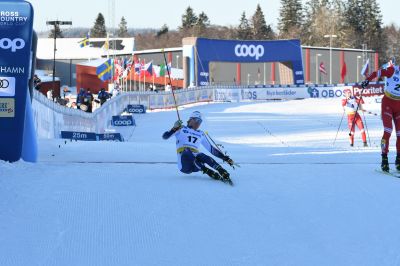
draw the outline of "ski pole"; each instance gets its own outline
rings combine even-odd
[[[171,84],[171,89],[174,101],[175,107],[177,114],[178,120],[181,120],[180,117],[177,104],[174,92],[174,89],[172,85],[172,80],[170,74],[170,72],[166,58],[164,49],[162,49],[162,53],[163,53],[164,60],[168,75],[170,84]]]
[[[225,148],[222,146],[224,145],[218,144],[211,138],[211,137],[206,130],[205,134],[208,139],[209,139],[219,152],[221,152],[221,153],[226,155],[227,153],[227,152],[220,149],[219,147]],[[240,165],[234,162],[233,163],[232,167],[234,168],[234,166],[240,167]]]
[[[371,148],[371,143],[368,129],[366,120],[364,112],[363,111],[363,116],[366,130],[369,143],[369,144]]]
[[[334,147],[338,134],[339,130],[340,130],[343,119],[344,118],[345,110],[343,110],[343,112],[340,122],[339,127],[338,127],[336,135],[334,140],[333,145]]]

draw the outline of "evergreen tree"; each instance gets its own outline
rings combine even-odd
[[[366,44],[369,49],[373,49],[382,54],[386,54],[387,39],[384,33],[382,25],[382,17],[379,5],[377,4],[376,0],[349,0],[346,9],[346,26],[352,30],[354,34],[351,37],[353,41],[352,46],[355,48],[362,48],[363,44]]]
[[[64,38],[63,34],[58,24],[56,24],[55,27],[52,28],[48,36],[50,38],[54,38],[55,35],[57,39],[58,38]]]
[[[198,17],[195,27],[195,35],[198,36],[203,35],[206,29],[206,28],[210,26],[210,22],[208,16],[203,12],[201,12]]]
[[[237,29],[237,38],[243,40],[249,40],[253,39],[252,34],[252,30],[248,20],[246,17],[246,15],[244,11],[241,16],[240,23]]]
[[[210,24],[210,22],[208,16],[203,12],[202,11],[199,15],[198,19],[197,20],[196,25],[204,28],[208,27]]]
[[[346,8],[346,17],[345,15],[347,27],[352,30],[353,34],[351,42],[352,42],[352,46],[355,48],[361,48],[363,43],[364,19],[365,14],[364,14],[362,6],[360,0],[349,0],[347,5]]]
[[[387,58],[394,57],[398,60],[400,60],[400,28],[398,27],[393,24],[390,25],[385,27],[384,30],[385,34],[387,37],[387,50],[385,59],[387,60]]]
[[[301,0],[281,0],[280,16],[278,24],[279,33],[281,37],[292,37],[294,32],[298,34],[300,33],[300,30],[303,23],[303,12],[302,7]]]
[[[338,46],[342,47],[351,48],[351,42],[349,42],[349,39],[354,35],[352,29],[347,26],[346,21],[346,10],[345,3],[341,0],[333,0],[331,4],[331,9],[335,19],[334,20],[334,25],[335,30],[334,35],[335,33],[338,37],[336,39]]]
[[[156,37],[159,37],[163,35],[168,33],[169,31],[169,29],[167,25],[165,23],[161,28],[156,34]]]
[[[376,0],[364,0],[365,8],[365,12],[366,16],[364,32],[364,40],[368,45],[371,48],[375,50],[380,53],[385,54],[387,51],[387,39],[384,33],[383,29],[382,16],[380,12],[380,8]]]
[[[103,13],[99,13],[95,21],[95,23],[92,29],[91,30],[91,36],[89,37],[106,37],[107,35],[105,24],[105,20],[103,15],[101,14]]]
[[[255,12],[251,19],[252,28],[254,39],[258,40],[269,39],[273,39],[274,35],[274,34],[270,26],[266,24],[265,18],[262,10],[259,4],[258,4]]]
[[[186,30],[190,29],[194,27],[198,21],[198,18],[191,7],[189,6],[188,6],[185,12],[186,13],[182,15],[182,24],[180,28],[182,30]]]
[[[127,26],[127,23],[123,15],[119,24],[118,35],[118,37],[129,37]]]
[[[348,41],[349,37],[354,35],[353,31],[348,27],[346,26],[345,9],[343,0],[308,0],[305,5],[305,18],[302,29],[301,34],[302,43],[315,46],[330,46],[330,38],[324,38],[324,35],[336,35],[337,37],[332,39],[332,46],[352,47]]]

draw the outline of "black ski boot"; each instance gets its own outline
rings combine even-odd
[[[233,183],[231,179],[230,180],[230,175],[222,166],[218,165],[215,169],[215,171],[216,169],[222,178],[222,181],[231,184],[229,185],[233,185]]]
[[[216,172],[207,167],[203,166],[201,170],[202,170],[204,174],[206,174],[210,177],[215,180],[222,180],[222,177]]]
[[[382,154],[382,160],[381,167],[382,171],[387,172],[389,172],[390,168],[389,170],[389,166],[387,154]]]
[[[397,171],[400,171],[400,155],[399,153],[396,157],[395,166]]]
[[[368,146],[367,142],[364,142],[363,145],[364,147],[368,147]]]

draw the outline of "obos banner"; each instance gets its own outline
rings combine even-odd
[[[306,88],[310,98],[338,98],[343,97],[343,90],[348,89],[354,93],[354,95],[359,96],[362,90],[361,85],[355,84],[356,85],[342,86],[338,86],[316,87],[310,86]],[[379,83],[377,84],[371,84],[363,90],[363,97],[379,96],[383,95],[384,85]]]

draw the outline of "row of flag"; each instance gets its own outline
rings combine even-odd
[[[159,66],[153,66],[153,62],[146,63],[143,59],[140,63],[140,60],[133,61],[133,57],[129,58],[125,57],[126,58],[119,58],[109,59],[96,68],[96,73],[101,80],[104,81],[114,78],[114,80],[118,80],[121,78],[126,78],[132,70],[132,66],[134,69],[134,74],[140,77],[164,77],[167,73],[168,70],[171,71],[171,63],[170,61],[166,67],[164,63]],[[90,46],[90,31],[86,37],[79,41],[78,43],[81,48],[85,47]],[[109,41],[108,36],[102,48],[105,50],[109,50]]]
[[[163,77],[167,75],[167,71],[171,71],[171,63],[168,63],[168,65],[162,64],[159,66],[153,65],[152,61],[147,63],[143,60],[140,62],[139,60],[133,61],[133,58],[123,58],[109,59],[96,68],[96,73],[101,80],[104,81],[112,79],[113,76],[115,81],[121,78],[127,78],[127,77],[133,69],[135,75],[139,75],[139,77]]]

